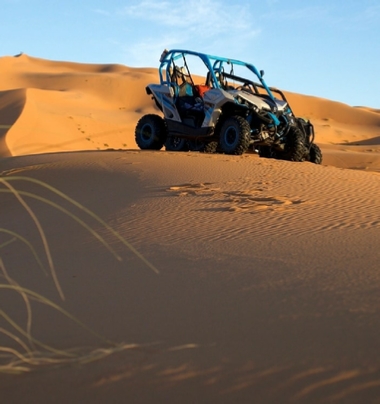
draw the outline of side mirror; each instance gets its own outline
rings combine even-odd
[[[162,53],[159,61],[161,62],[159,63],[162,63],[169,51],[167,50],[169,49],[164,49],[164,51]]]
[[[260,76],[263,77],[265,73],[264,70],[260,70]]]

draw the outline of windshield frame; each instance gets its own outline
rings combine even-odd
[[[262,72],[259,72],[254,65],[239,60],[210,55],[188,50],[175,49],[168,51],[164,51],[161,58],[161,62],[159,68],[159,72],[160,84],[167,85],[173,84],[171,74],[178,60],[182,59],[186,66],[186,55],[198,56],[205,65],[209,73],[214,88],[223,89],[218,79],[221,73],[230,77],[234,77],[231,73],[234,66],[241,66],[246,68],[255,75],[259,82],[257,83],[249,78],[245,79],[238,76],[234,76],[243,82],[245,81],[264,89],[271,99],[274,101],[275,97],[263,78]],[[229,69],[230,73],[226,73]]]

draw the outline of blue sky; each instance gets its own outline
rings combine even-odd
[[[118,63],[134,67],[156,67],[163,48],[183,48],[247,61],[264,70],[267,83],[285,90],[327,98],[355,106],[359,105],[380,108],[380,0],[170,0],[0,0],[1,8],[0,41],[0,56],[14,55],[20,52],[40,58],[88,63]]]

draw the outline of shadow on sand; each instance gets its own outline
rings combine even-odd
[[[25,104],[26,98],[26,89],[11,89],[13,90],[0,91],[0,157],[7,157],[12,156],[7,146],[6,141],[6,134],[17,120],[21,114],[23,110]]]

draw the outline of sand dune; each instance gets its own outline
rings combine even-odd
[[[23,102],[24,106],[18,119],[7,132],[4,148],[8,150],[8,155],[20,155],[62,151],[119,149],[136,148],[134,137],[134,128],[138,119],[144,111],[154,110],[145,92],[144,82],[156,81],[156,72],[152,69],[141,69],[137,71],[118,65],[86,65],[64,62],[51,62],[23,55],[17,58],[0,58],[0,67],[4,74],[0,88],[0,92],[12,89],[24,89],[26,93]]]
[[[290,92],[286,93],[296,114],[310,118],[316,127],[316,141],[323,150],[324,164],[298,163],[260,158],[254,153],[237,156],[138,150],[134,140],[134,126],[141,115],[156,110],[144,90],[146,84],[157,80],[155,69],[134,69],[119,65],[90,65],[45,60],[24,55],[0,58],[2,77],[0,92],[1,211],[0,242],[0,389],[3,402],[106,403],[376,403],[380,396],[379,320],[380,308],[379,242],[380,170],[380,113],[370,107],[352,107],[332,101]],[[53,302],[82,323],[67,317]]]
[[[156,69],[137,69],[120,65],[104,64],[84,64],[44,60],[24,55],[17,57],[0,57],[0,67],[3,73],[0,89],[2,93],[2,104],[1,121],[6,122],[8,114],[6,108],[14,110],[18,114],[18,118],[6,132],[3,123],[2,148],[2,155],[22,155],[61,151],[123,149],[136,149],[134,130],[137,121],[143,113],[155,112],[154,104],[145,92],[145,85],[159,80]],[[315,126],[317,135],[316,141],[323,149],[325,144],[332,145],[379,145],[380,114],[369,107],[354,107],[324,99],[285,92],[295,113],[311,120]],[[338,146],[339,156],[335,158],[332,149],[328,147],[328,164],[340,166],[342,159],[349,160],[350,156],[342,155],[341,150]],[[13,108],[16,95],[10,98],[3,92],[23,89],[26,93],[19,92],[19,107]],[[370,160],[377,150],[363,148],[362,152],[371,155]],[[371,170],[378,170],[378,165],[359,164],[359,167],[366,166]],[[345,161],[343,167],[351,165]]]
[[[0,92],[0,150],[1,156],[11,156],[11,155],[6,144],[5,136],[9,130],[15,123],[21,114],[23,110],[25,104],[26,94],[26,89],[13,89]]]

